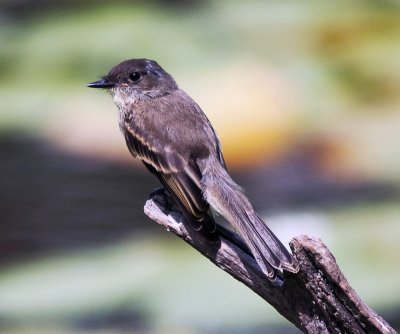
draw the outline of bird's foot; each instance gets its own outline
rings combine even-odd
[[[179,210],[175,202],[171,196],[168,192],[168,191],[161,187],[155,189],[150,193],[149,198],[161,206],[166,213]]]

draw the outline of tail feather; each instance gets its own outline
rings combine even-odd
[[[294,272],[298,272],[298,267],[297,263],[289,252],[262,220],[255,212],[246,196],[243,193],[240,187],[233,181],[225,170],[221,168],[210,173],[204,173],[202,183],[204,194],[208,203],[230,222],[242,237],[262,270],[272,281],[275,280],[277,273],[283,270]]]

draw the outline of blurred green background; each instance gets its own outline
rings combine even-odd
[[[257,296],[211,264],[179,240],[146,218],[142,211],[149,192],[157,186],[157,181],[130,157],[118,128],[116,108],[107,94],[85,88],[86,83],[96,80],[121,60],[143,57],[157,60],[199,104],[210,118],[220,136],[230,170],[277,235],[286,243],[295,235],[306,233],[320,237],[327,243],[350,282],[363,299],[399,330],[400,326],[400,167],[400,43],[400,3],[396,1],[237,1],[36,1],[0,1],[0,318],[0,331],[6,333],[292,333],[299,332]]]

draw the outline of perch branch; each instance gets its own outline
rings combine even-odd
[[[233,238],[228,239],[221,237],[219,242],[211,243],[200,233],[193,231],[183,218],[178,208],[169,206],[159,195],[155,195],[147,201],[144,210],[146,215],[185,241],[223,270],[247,286],[269,303],[284,317],[305,333],[350,333],[354,334],[369,333],[393,334],[397,332],[388,323],[365,304],[351,287],[338,266],[334,257],[326,246],[319,239],[304,235],[293,238],[290,244],[294,257],[298,260],[300,267],[299,273],[295,274],[284,272],[284,285],[280,287],[274,286],[264,275],[253,258],[232,242]]]

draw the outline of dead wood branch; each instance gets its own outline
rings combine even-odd
[[[366,305],[352,288],[338,266],[334,257],[326,246],[319,239],[304,235],[293,238],[290,244],[293,254],[300,264],[300,271],[296,274],[284,273],[284,284],[280,287],[274,286],[264,275],[254,259],[234,243],[222,237],[219,243],[211,243],[199,233],[192,230],[185,220],[181,220],[181,214],[179,210],[166,204],[159,196],[155,195],[152,199],[148,200],[145,206],[146,215],[185,241],[223,270],[247,286],[269,303],[284,317],[305,333],[350,333],[354,334],[367,333],[395,334],[395,330],[389,326],[387,322]]]

